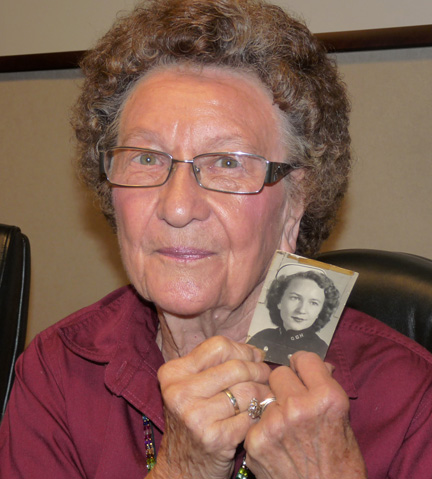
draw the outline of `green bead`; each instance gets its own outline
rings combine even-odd
[[[236,479],[251,479],[254,477],[250,470],[245,466],[242,465],[239,470],[236,476]]]
[[[155,458],[147,458],[147,467],[148,471],[150,471],[152,470],[156,463],[156,462]]]

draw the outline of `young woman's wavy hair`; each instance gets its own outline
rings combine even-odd
[[[296,191],[295,185],[287,190],[296,200],[304,203],[305,213],[301,223],[297,246],[297,254],[313,255],[328,236],[341,200],[345,192],[350,164],[350,139],[348,131],[349,102],[333,61],[328,57],[324,48],[304,25],[278,7],[259,0],[145,0],[130,14],[119,19],[95,47],[86,54],[81,65],[85,77],[81,95],[75,107],[72,122],[78,142],[79,170],[84,182],[97,193],[103,212],[115,229],[115,221],[110,188],[100,177],[98,166],[98,150],[116,146],[119,113],[130,91],[143,76],[154,68],[184,63],[195,66],[216,66],[250,73],[259,78],[272,95],[284,118],[288,149],[288,161],[305,167],[305,177]]]
[[[330,320],[339,303],[339,292],[331,279],[324,274],[311,270],[309,271],[301,272],[286,276],[277,277],[271,284],[266,297],[266,303],[272,322],[279,327],[283,327],[283,322],[278,305],[279,305],[287,288],[292,281],[296,279],[306,279],[313,280],[320,288],[324,290],[325,301],[316,321],[312,326],[314,331],[318,331],[324,327]]]

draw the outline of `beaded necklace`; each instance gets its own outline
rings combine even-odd
[[[154,444],[154,437],[152,424],[150,420],[143,414],[143,424],[144,436],[146,452],[146,461],[147,469],[149,472],[153,469],[156,464],[156,454]],[[245,458],[244,458],[241,466],[235,478],[236,479],[255,479],[255,477],[251,471],[247,468]]]
[[[152,470],[156,463],[155,449],[154,444],[154,438],[152,425],[150,420],[143,414],[143,420],[144,436],[146,452],[146,458],[147,470],[150,471]]]

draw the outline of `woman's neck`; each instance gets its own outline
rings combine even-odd
[[[243,304],[233,311],[224,309],[212,310],[206,312],[196,317],[181,317],[162,311],[158,309],[159,321],[160,321],[159,330],[157,334],[157,343],[163,354],[166,361],[183,356],[187,354],[198,345],[207,339],[214,336],[221,335],[229,338],[237,342],[245,342],[249,327],[255,308],[259,293],[259,287],[258,291],[253,293],[247,298]]]

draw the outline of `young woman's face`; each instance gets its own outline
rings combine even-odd
[[[323,307],[325,299],[324,290],[313,280],[305,278],[296,278],[290,282],[278,306],[280,310],[281,316],[285,330],[293,330],[298,331],[303,330],[312,326],[318,317]]]

